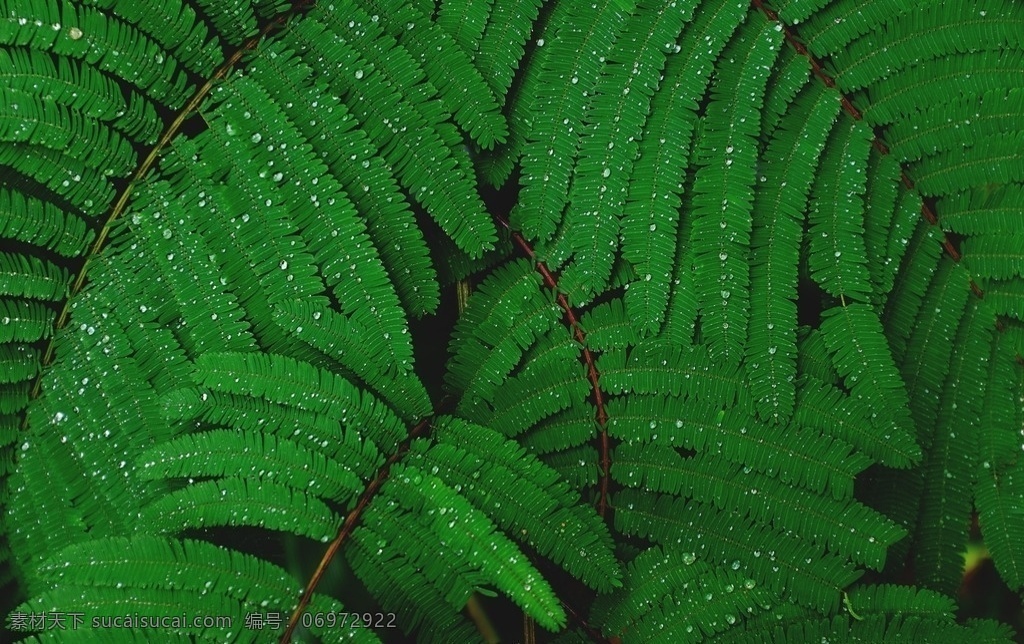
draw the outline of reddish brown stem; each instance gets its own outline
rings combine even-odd
[[[835,80],[826,73],[822,64],[806,47],[799,39],[791,26],[782,23],[782,28],[787,42],[793,47],[795,51],[808,59],[813,71],[828,88],[835,88]],[[859,121],[863,119],[861,111],[856,108],[845,94],[839,91],[843,109],[853,118]],[[945,251],[955,262],[959,263],[961,259],[960,253],[944,231],[941,242]],[[763,13],[769,21],[775,22],[779,21],[778,16],[774,11],[764,5],[762,0],[752,0],[752,5]],[[930,225],[938,225],[938,217],[926,203],[922,203],[921,214]],[[889,155],[889,147],[876,135],[872,142],[875,148],[883,155]],[[900,177],[903,184],[908,190],[914,190],[915,184],[905,169],[901,169]],[[978,297],[983,297],[983,292],[972,279],[969,284],[972,291]]]
[[[599,429],[599,460],[600,472],[599,497],[596,510],[603,519],[606,514],[610,475],[610,442],[606,426],[608,418],[602,393],[599,382],[599,373],[596,367],[596,361],[586,343],[585,333],[574,310],[563,293],[558,288],[557,276],[552,273],[542,261],[537,260],[535,251],[530,244],[519,232],[512,230],[509,222],[500,216],[496,218],[501,226],[509,230],[513,241],[523,252],[528,257],[535,262],[536,269],[541,275],[545,285],[556,294],[556,301],[563,310],[565,318],[575,338],[582,348],[582,357],[587,369],[588,378],[591,384],[596,410],[596,419]]]
[[[279,640],[280,644],[288,644],[299,622],[300,617],[308,606],[313,594],[323,577],[330,563],[340,550],[345,541],[352,533],[366,509],[387,479],[392,465],[403,457],[410,447],[412,441],[425,435],[429,427],[429,420],[423,419],[413,428],[395,452],[387,459],[367,486],[353,510],[349,512],[338,533],[325,552],[305,588],[298,604],[291,615],[286,629]]]
[[[72,301],[84,286],[88,271],[94,259],[99,256],[106,243],[111,226],[125,210],[135,187],[144,180],[164,150],[179,132],[188,118],[196,111],[216,84],[223,80],[232,69],[239,64],[244,55],[255,48],[261,39],[285,25],[290,14],[286,13],[277,17],[264,26],[259,33],[246,41],[214,71],[213,75],[195,93],[165,130],[116,200],[89,252],[85,257],[54,324],[54,330],[44,352],[41,362],[43,369],[54,361],[54,349],[59,330],[66,326],[69,321]],[[30,398],[34,399],[40,396],[43,372],[41,368],[30,392]],[[23,422],[23,429],[27,424],[27,415]]]

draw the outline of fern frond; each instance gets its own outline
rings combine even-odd
[[[578,506],[575,496],[553,471],[526,454],[522,448],[490,430],[452,417],[443,417],[434,430],[439,444],[422,453],[422,462],[445,471],[440,476],[462,490],[468,500],[481,509],[493,507],[496,523],[506,532],[554,561],[572,575],[598,591],[608,591],[620,585],[618,566],[611,553],[611,540],[606,528],[592,509]]]
[[[380,20],[384,32],[391,36],[419,62],[445,108],[478,145],[489,150],[496,144],[504,142],[507,136],[507,126],[500,110],[500,104],[484,78],[473,64],[470,57],[442,27],[431,20],[413,5],[399,6],[379,0],[358,0],[372,16],[352,8],[344,1],[339,8],[347,15],[354,17],[362,26],[366,26],[365,19],[374,24]]]
[[[676,243],[675,263],[672,279],[672,288],[668,295],[668,300],[664,323],[658,337],[672,343],[685,346],[693,343],[698,327],[698,306],[692,268],[693,246],[690,242],[692,230],[692,219],[686,218],[679,226]],[[627,303],[629,298],[627,293]]]
[[[970,147],[936,153],[908,166],[913,174],[917,188],[924,196],[939,196],[959,192],[978,185],[1016,183],[1024,182],[1024,164],[1016,153],[1024,144],[1024,131],[1017,131],[1002,135],[994,135],[976,140]]]
[[[802,97],[795,109],[789,110],[780,124],[764,155],[767,181],[760,184],[755,194],[753,228],[751,235],[750,289],[766,295],[750,301],[749,338],[745,347],[747,376],[760,416],[784,423],[792,413],[796,393],[791,379],[795,376],[795,360],[796,282],[803,213],[816,166],[838,112],[835,98],[819,87],[810,84],[797,96]]]
[[[504,101],[513,80],[513,75],[524,54],[524,46],[533,28],[542,4],[542,0],[530,0],[516,3],[495,2],[480,38],[472,41],[471,46],[476,53],[474,61],[500,101]],[[439,22],[444,25],[444,3],[439,14]],[[461,15],[457,12],[452,13],[461,21]]]
[[[293,614],[285,633],[222,627],[78,632],[82,641],[247,641],[300,636],[330,641],[391,635],[306,619],[358,607],[393,612],[406,637],[420,641],[470,641],[478,636],[465,612],[475,596],[501,594],[559,641],[603,638],[646,641],[1007,641],[1012,635],[996,621],[957,621],[951,599],[915,588],[853,585],[865,567],[884,585],[912,566],[923,584],[952,591],[973,506],[999,574],[1015,591],[1024,586],[1021,429],[1024,424],[1024,238],[1021,234],[1024,52],[1017,38],[1024,14],[1011,0],[909,4],[900,0],[402,0],[152,0],[7,0],[0,17],[0,595],[22,612]],[[62,632],[24,633],[30,641],[58,641]],[[458,280],[457,307],[442,289]]]
[[[440,479],[412,465],[402,465],[394,469],[384,488],[388,494],[417,517],[417,521],[427,528],[433,539],[442,542],[453,555],[464,559],[469,570],[479,570],[480,579],[495,586],[517,603],[540,624],[554,631],[564,625],[565,615],[550,587],[516,546],[495,527],[491,520]]]
[[[968,305],[960,318],[947,373],[941,385],[942,401],[939,406],[933,440],[924,465],[924,484],[929,493],[922,501],[917,533],[915,572],[920,584],[949,593],[959,587],[961,558],[959,550],[967,540],[972,505],[971,501],[978,465],[971,447],[977,445],[987,374],[985,362],[989,355],[993,335],[986,310],[976,301]]]
[[[810,373],[805,373],[797,384],[797,402],[793,420],[796,424],[845,441],[866,454],[879,463],[894,468],[906,468],[919,462],[923,453],[908,428],[898,432],[881,433],[878,427],[871,422],[872,408],[856,398],[852,397]],[[825,356],[824,345],[819,348]]]
[[[523,152],[520,199],[510,216],[512,226],[531,239],[548,240],[559,225],[571,185],[571,172],[579,153],[585,112],[591,96],[596,89],[604,62],[634,9],[633,1],[603,0],[593,7],[582,2],[562,2],[553,8],[547,29],[552,35],[536,71],[537,84],[531,110],[535,113]]]
[[[49,337],[52,332],[52,322],[53,312],[41,302],[16,299],[0,298],[0,342],[5,343],[12,342],[32,342]]]
[[[509,379],[496,393],[490,412],[481,414],[477,422],[499,431],[506,436],[517,436],[544,418],[564,409],[576,401],[586,397],[591,388],[585,374],[585,368],[578,364],[562,360],[552,364],[544,373],[524,373]]]
[[[1018,214],[1024,206],[1024,191],[1020,185],[1014,184],[993,190],[974,189],[943,197],[936,203],[936,210],[941,214],[943,227],[947,230],[967,235],[988,232],[1004,231],[1008,232],[1017,231]]]
[[[772,71],[772,76],[766,89],[762,114],[762,129],[765,137],[774,137],[776,129],[798,94],[806,85],[811,72],[811,68],[807,58],[789,48],[785,48],[780,52],[778,61]],[[766,168],[761,168],[762,176]]]
[[[109,124],[135,141],[152,145],[159,133],[159,123],[153,103],[134,91],[126,101],[122,90],[113,79],[101,73],[90,65],[65,57],[52,57],[41,51],[30,49],[5,49],[0,51],[0,78],[5,78],[8,89],[24,92],[42,93],[55,103],[79,112],[86,117]]]
[[[945,258],[939,265],[922,303],[915,327],[908,342],[906,354],[901,357],[901,370],[908,394],[912,401],[911,409],[922,445],[926,449],[930,447],[930,437],[934,433],[942,397],[942,388],[947,371],[957,329],[971,296],[966,272]]]
[[[367,393],[362,392],[341,377],[285,356],[253,353],[211,353],[197,357],[195,377],[197,383],[214,391],[252,396],[281,404],[293,405],[299,409],[328,415],[346,424],[350,423],[363,428],[376,444],[384,448],[396,445],[405,434],[401,421],[382,403]]]
[[[941,59],[951,54],[979,50],[978,43],[984,43],[984,48],[998,51],[1012,48],[1019,44],[1018,36],[1024,27],[1024,15],[1012,10],[1013,5],[999,0],[987,0],[980,3],[972,3],[970,16],[943,5],[933,5],[900,15],[883,23],[875,17],[872,34],[844,44],[841,48],[828,52],[830,63],[836,70],[834,77],[840,89],[848,93],[871,84],[908,66],[933,59]]]
[[[811,52],[820,58],[838,50],[853,40],[869,32],[876,24],[884,22],[909,11],[910,7],[896,0],[879,0],[873,4],[870,11],[862,11],[854,0],[782,0],[777,8],[781,18],[788,23],[798,26],[808,45]]]
[[[190,591],[207,591],[214,595],[232,597],[257,607],[263,601],[285,608],[293,602],[299,589],[287,573],[257,558],[197,540],[177,540],[159,536],[136,535],[131,537],[115,537],[76,544],[59,551],[38,567],[42,577],[54,581],[62,577],[65,583],[77,586],[160,588]],[[236,570],[249,579],[264,582],[251,585],[235,583]],[[97,564],[79,567],[71,564],[84,555]],[[175,563],[175,568],[146,564],[155,561]]]
[[[543,420],[534,428],[520,437],[519,443],[530,452],[542,456],[553,454],[580,446],[594,438],[597,427],[594,410],[591,405],[580,402]],[[580,462],[580,466],[586,465],[590,462]]]
[[[820,167],[812,195],[812,205],[808,216],[810,252],[808,260],[811,277],[828,293],[837,297],[841,296],[856,301],[867,301],[872,293],[868,267],[868,259],[864,239],[864,204],[862,196],[866,188],[866,168],[873,135],[870,129],[861,122],[855,122],[844,116],[838,123],[826,145],[830,152]]]
[[[0,164],[12,170],[14,175],[18,175],[45,188],[67,202],[76,210],[88,216],[99,216],[114,199],[114,190],[110,183],[97,172],[75,159],[48,148],[18,143],[5,143],[0,149]]]
[[[203,207],[208,202],[197,194],[184,195],[176,203],[170,200],[172,187],[165,182],[154,182],[140,190],[128,225],[141,238],[148,241],[150,250],[124,256],[131,271],[156,272],[164,283],[161,293],[153,293],[151,298],[139,298],[138,308],[146,307],[147,303],[170,298],[180,307],[180,316],[187,328],[182,340],[183,347],[192,354],[213,348],[242,351],[251,349],[255,343],[246,314],[232,288],[238,285],[231,272],[231,285],[220,268],[225,256],[231,257],[225,246],[216,254],[208,241],[191,226],[195,218],[181,207],[194,203]],[[200,292],[194,287],[197,279],[210,286]],[[178,268],[184,264],[190,267],[190,274],[186,275]],[[237,282],[250,282],[253,276],[245,275],[245,279]]]
[[[610,394],[626,393],[667,395],[701,399],[705,403],[719,407],[747,409],[751,401],[737,369],[711,367],[717,364],[704,346],[680,346],[649,339],[628,351],[610,351],[603,354],[598,361],[598,369],[602,376],[603,387]]]
[[[52,204],[0,186],[0,233],[4,238],[16,240],[50,250],[64,257],[73,257],[79,255],[92,241],[94,233],[87,228],[87,223],[79,216],[73,213],[63,212]]]
[[[14,343],[0,345],[0,384],[20,383],[35,377],[38,372],[39,352],[30,346]]]
[[[464,413],[482,401],[492,401],[507,378],[519,363],[524,351],[555,324],[560,316],[560,308],[541,290],[540,277],[527,260],[519,260],[497,268],[480,286],[474,294],[466,310],[456,325],[450,345],[451,360],[445,383],[449,390],[463,392],[458,409]]]
[[[336,312],[300,301],[279,303],[274,309],[275,320],[284,328],[304,342],[336,360],[366,382],[385,400],[392,404],[407,422],[428,415],[431,405],[427,393],[420,381],[412,375],[412,344],[385,343],[391,339],[389,332],[379,341],[374,342],[366,327]],[[406,335],[404,326],[398,335]]]
[[[217,232],[227,249],[237,248],[232,264],[258,266],[257,273],[270,305],[289,300],[305,300],[315,306],[327,306],[328,299],[321,294],[328,286],[341,308],[367,331],[369,346],[383,348],[399,369],[407,369],[411,358],[411,344],[405,332],[405,321],[387,274],[365,232],[365,228],[338,183],[331,177],[315,177],[309,182],[316,187],[317,194],[306,195],[302,178],[289,176],[283,185],[284,172],[273,171],[275,158],[283,165],[295,163],[313,173],[319,169],[310,151],[304,151],[300,133],[289,128],[280,128],[273,134],[262,134],[273,128],[275,105],[257,85],[242,82],[220,88],[235,100],[225,99],[221,110],[230,120],[224,129],[237,135],[243,146],[262,144],[266,135],[268,156],[274,156],[265,165],[254,162],[251,173],[239,173],[235,190],[225,191],[226,205],[247,225],[251,218],[245,201],[250,203],[252,216],[268,216],[281,233],[295,225],[307,232],[304,245],[294,238],[280,240],[278,248],[254,253],[251,235],[260,234],[260,226],[237,226],[234,232],[222,225]],[[259,289],[239,274],[238,285],[249,288],[240,298],[259,307],[251,313],[264,346],[287,345],[286,335],[296,335],[300,325],[286,329],[268,323],[274,315],[253,292]],[[342,249],[331,241],[339,237],[349,244]],[[345,289],[338,287],[345,275],[351,277]],[[271,208],[279,199],[282,208]],[[220,200],[210,199],[212,206]]]
[[[240,44],[247,38],[254,36],[257,31],[256,18],[252,2],[241,0],[229,0],[225,2],[217,2],[213,0],[196,0],[206,18],[221,35],[231,44]]]
[[[977,96],[967,96],[922,110],[913,121],[894,123],[888,130],[887,137],[894,141],[890,151],[901,163],[916,161],[940,151],[961,151],[978,141],[995,136],[1011,136],[1019,129],[1018,116],[1024,109],[1024,93],[1018,89],[1001,87]],[[983,109],[986,114],[985,118],[970,118],[970,115],[980,115]]]
[[[44,301],[59,301],[67,295],[70,277],[67,270],[55,264],[34,257],[17,254],[0,253],[0,295],[27,298]]]
[[[839,440],[806,432],[797,433],[791,428],[759,423],[748,415],[732,410],[724,411],[697,398],[688,400],[685,405],[653,396],[634,396],[622,402],[617,399],[609,402],[609,433],[614,437],[633,442],[652,443],[681,447],[721,458],[818,493],[828,490],[837,501],[852,497],[854,477],[870,463],[862,454],[851,454],[849,445]],[[779,467],[778,454],[786,454],[791,458],[787,467]]]
[[[587,345],[596,350],[605,350],[615,348],[627,348],[635,345],[641,340],[635,329],[635,319],[626,312],[629,310],[628,295],[625,301],[618,299],[597,305],[589,310],[581,319],[581,327],[586,331]]]
[[[664,0],[640,0],[608,54],[609,62],[603,66],[594,88],[595,97],[585,113],[580,138],[579,150],[567,199],[567,207],[562,226],[568,229],[567,240],[574,252],[574,261],[562,272],[561,281],[567,290],[580,294],[572,300],[577,303],[587,302],[608,283],[619,233],[619,216],[626,202],[630,180],[653,96],[659,88],[666,60],[686,21],[692,13],[694,3],[666,7]],[[670,254],[664,253],[649,258],[651,263],[641,273],[667,276]],[[652,222],[647,226],[670,225],[670,218]]]
[[[986,284],[985,295],[993,311],[997,315],[1010,317],[1020,321],[1024,321],[1024,283],[1016,280],[1003,282],[990,282]]]
[[[791,486],[783,481],[702,453],[693,458],[683,458],[673,449],[652,445],[621,446],[616,450],[613,474],[620,483],[658,493],[667,493],[713,505],[723,511],[733,511],[761,524],[774,526],[807,541],[825,546],[831,551],[878,570],[882,568],[887,547],[906,536],[905,532],[881,515],[856,502],[835,500],[826,496],[812,494]]]
[[[266,477],[239,478],[229,477],[192,483],[168,494],[149,504],[143,511],[138,530],[143,533],[172,534],[182,529],[221,526],[252,526],[289,532],[326,543],[335,532],[342,519],[325,504],[302,491],[271,481],[276,472],[268,470]]]
[[[251,473],[302,492],[344,503],[361,489],[361,479],[345,465],[345,461],[330,459],[321,453],[311,451],[283,437],[277,439],[273,434],[243,433],[226,429],[185,435],[168,443],[156,446],[139,456],[144,478],[224,477],[236,473]],[[356,448],[352,456],[361,457],[363,450]],[[352,439],[343,438],[339,444],[351,443]]]
[[[171,108],[178,108],[183,104],[189,93],[189,82],[178,62],[170,56],[151,38],[124,22],[93,8],[64,4],[59,9],[57,3],[36,4],[29,0],[11,0],[7,5],[8,16],[0,30],[0,44],[18,45],[87,61],[101,70],[135,85],[154,100]],[[159,57],[161,64],[154,64]]]
[[[770,607],[771,594],[752,579],[729,568],[715,567],[675,548],[653,547],[643,552],[630,562],[624,588],[615,594],[597,600],[593,612],[604,632],[631,641],[658,642],[698,642],[726,631],[747,616],[758,613]]]
[[[465,53],[472,57],[480,47],[482,35],[495,10],[493,0],[446,0],[438,6],[436,21],[459,45]]]
[[[898,276],[887,298],[883,316],[883,321],[894,358],[900,359],[904,354],[926,291],[938,266],[942,249],[934,227],[928,226],[915,211],[915,224],[909,237],[900,237],[894,234],[889,247],[899,248],[904,259],[899,269]]]
[[[436,309],[439,295],[435,272],[422,237],[415,225],[414,217],[390,167],[381,156],[381,152],[358,125],[346,105],[333,95],[327,86],[312,80],[313,70],[280,42],[267,43],[261,60],[250,65],[247,71],[268,93],[307,140],[325,142],[316,147],[320,157],[344,187],[346,195],[365,219],[366,229],[386,268],[403,303],[410,312],[417,315]],[[297,206],[308,201],[305,191],[295,190]],[[336,229],[326,233],[335,239],[343,233]]]
[[[214,4],[207,0],[198,0],[200,11],[180,0],[161,0],[145,7],[135,4],[118,2],[114,0],[92,0],[90,3],[133,25],[168,51],[189,70],[200,75],[209,74],[225,57],[219,38],[236,45],[255,33],[255,26],[248,4],[236,0],[234,10],[227,16],[229,3]],[[219,33],[210,33],[207,20],[213,22]]]
[[[96,602],[88,616],[90,626],[78,632],[97,632],[90,627],[93,615],[120,616],[144,615],[148,617],[169,616],[233,616],[293,609],[301,589],[285,571],[254,556],[226,549],[207,542],[145,535],[135,535],[130,537],[113,537],[76,544],[58,551],[39,566],[40,574],[50,583],[59,582],[68,594],[96,589],[106,601]],[[181,631],[171,630],[171,621],[135,631],[154,637],[164,637],[158,633],[185,634],[197,628],[190,623],[179,624]],[[235,618],[222,634],[253,642],[267,635],[245,629]],[[27,604],[26,608],[74,605],[62,600],[59,592],[45,594]],[[318,595],[312,603],[326,613],[343,610],[338,601]],[[326,624],[311,625],[313,632],[326,633]],[[72,563],[81,560],[97,562],[88,566],[77,566]],[[362,641],[377,641],[372,636]]]
[[[371,440],[360,440],[360,435],[350,432],[341,432],[342,440],[338,440],[338,423],[333,419],[291,406],[274,404],[262,399],[189,388],[173,389],[159,399],[162,415],[168,422],[181,426],[200,422],[207,425],[227,427],[239,433],[261,432],[299,443],[332,458],[349,464],[361,478],[368,479],[383,462],[383,458]]]
[[[326,15],[323,22],[316,16],[309,16],[286,33],[286,41],[301,54],[308,64],[314,64],[321,51],[337,62],[337,67],[330,70],[321,69],[326,80],[347,99],[347,105],[376,146],[381,149],[403,185],[462,249],[476,257],[491,247],[496,239],[494,228],[473,185],[465,158],[454,154],[455,138],[444,130],[444,114],[422,89],[414,90],[423,73],[404,49],[386,45],[387,40],[379,26],[367,17],[355,35],[347,25],[348,21],[333,21]]]
[[[909,221],[911,214],[907,206],[907,196],[898,201],[900,186],[900,168],[892,154],[884,155],[873,146],[868,157],[864,211],[864,245],[867,256],[867,269],[870,275],[873,292],[885,294],[890,292],[901,255],[891,256],[886,253],[890,233],[900,234],[901,225]]]
[[[478,166],[481,178],[495,188],[505,185],[522,156],[529,134],[533,128],[534,112],[532,108],[541,86],[541,74],[530,73],[522,75],[520,81],[510,87],[510,95],[505,97],[505,111],[508,116],[509,134],[507,143],[499,148],[481,155]],[[544,66],[543,60],[552,54],[552,48],[544,48],[545,44],[552,39],[557,25],[553,25],[549,19],[556,12],[552,11],[540,12],[537,20],[533,27],[532,45],[526,48],[521,65],[539,69]],[[514,226],[518,215],[514,211],[510,218]],[[499,3],[499,6],[510,6],[510,3]]]
[[[903,616],[895,612],[881,616],[874,616],[859,620],[846,616],[827,618],[809,619],[805,616],[780,623],[766,623],[728,640],[732,642],[760,642],[767,641],[797,644],[810,641],[863,641],[867,642],[901,640],[914,641],[971,641],[991,643],[1006,643],[1012,641],[1010,630],[1006,625],[991,620],[971,622],[964,626],[945,620],[934,620]]]
[[[1016,590],[1024,587],[1024,554],[1020,546],[1024,532],[1024,514],[1021,510],[1019,500],[1024,492],[1024,459],[1020,458],[1022,440],[1019,434],[1006,429],[1014,420],[1014,412],[1019,406],[1019,393],[1024,377],[1020,368],[1015,366],[1004,335],[995,339],[988,365],[988,387],[984,401],[984,414],[978,428],[979,450],[974,496],[983,535],[998,570],[1008,586]]]
[[[831,308],[822,314],[821,331],[836,368],[855,399],[862,400],[874,410],[870,419],[879,429],[903,433],[911,432],[913,427],[910,416],[908,395],[887,344],[877,314],[866,304],[852,303]]]
[[[596,449],[589,445],[584,444],[561,451],[543,455],[541,459],[544,463],[556,471],[573,489],[581,489],[592,488],[597,485],[600,474],[597,466],[598,460],[598,453]]]
[[[648,538],[716,566],[725,566],[749,576],[777,593],[784,593],[799,604],[827,613],[838,607],[840,591],[861,576],[846,560],[770,527],[754,524],[729,512],[719,512],[711,506],[694,501],[685,501],[665,495],[643,495],[627,490],[614,496],[616,528],[625,533]]]
[[[824,383],[834,385],[840,383],[840,378],[829,356],[827,348],[819,328],[813,328],[806,326],[800,326],[797,330],[797,349],[798,357],[797,368],[799,376],[810,376]]]
[[[999,233],[973,235],[964,240],[961,249],[966,267],[975,278],[984,278],[1005,279],[1024,276],[1024,235],[997,232]]]
[[[756,174],[757,138],[760,131],[760,112],[769,71],[778,53],[782,37],[768,22],[753,20],[741,27],[724,52],[706,111],[706,122],[700,142],[697,170],[693,188],[694,219],[691,237],[695,244],[693,262],[694,278],[705,341],[716,359],[739,364],[747,337],[749,309],[749,269],[746,258],[749,253]]]
[[[862,91],[867,103],[862,111],[864,119],[874,127],[901,121],[902,115],[914,114],[921,106],[944,102],[951,96],[982,94],[993,87],[1013,86],[1018,87],[1024,85],[1024,51],[1016,49],[969,51],[956,56],[924,61],[918,64],[892,73]]]
[[[466,571],[459,569],[460,575],[450,573],[441,557],[449,552],[443,549],[423,549],[423,543],[432,539],[426,527],[412,520],[409,514],[396,507],[383,507],[375,504],[367,510],[359,528],[353,532],[352,543],[346,550],[347,559],[356,575],[383,604],[394,608],[402,617],[398,626],[408,633],[418,629],[425,641],[442,643],[449,637],[468,642],[474,638],[475,631],[457,611],[462,609],[473,591],[472,582],[485,583],[482,579],[466,579]]]

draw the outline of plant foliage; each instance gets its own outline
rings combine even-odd
[[[158,0],[0,0],[0,425],[3,583],[8,633],[25,641],[267,641],[272,639],[472,641],[487,627],[463,609],[493,595],[492,613],[512,610],[568,641],[1009,641],[1013,630],[998,621],[956,621],[954,601],[974,515],[1002,580],[1015,594],[1024,589],[1024,51],[1024,7],[1011,1],[716,0]],[[94,630],[91,617],[232,615],[230,623]],[[89,618],[79,629],[60,629],[47,616],[78,612]],[[469,288],[466,306],[450,304],[449,290]],[[366,611],[390,623],[354,627]],[[426,349],[447,345],[447,362]]]

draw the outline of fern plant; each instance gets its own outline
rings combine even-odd
[[[0,5],[0,311],[3,556],[8,635],[28,641],[416,640],[450,642],[492,638],[487,616],[521,610],[525,640],[539,627],[559,641],[1011,641],[1013,629],[998,620],[957,620],[954,601],[973,515],[1002,580],[1016,594],[1024,587],[1024,305],[1023,8],[1010,0],[906,2],[837,0],[394,0],[162,0],[158,2],[1,0]]]

